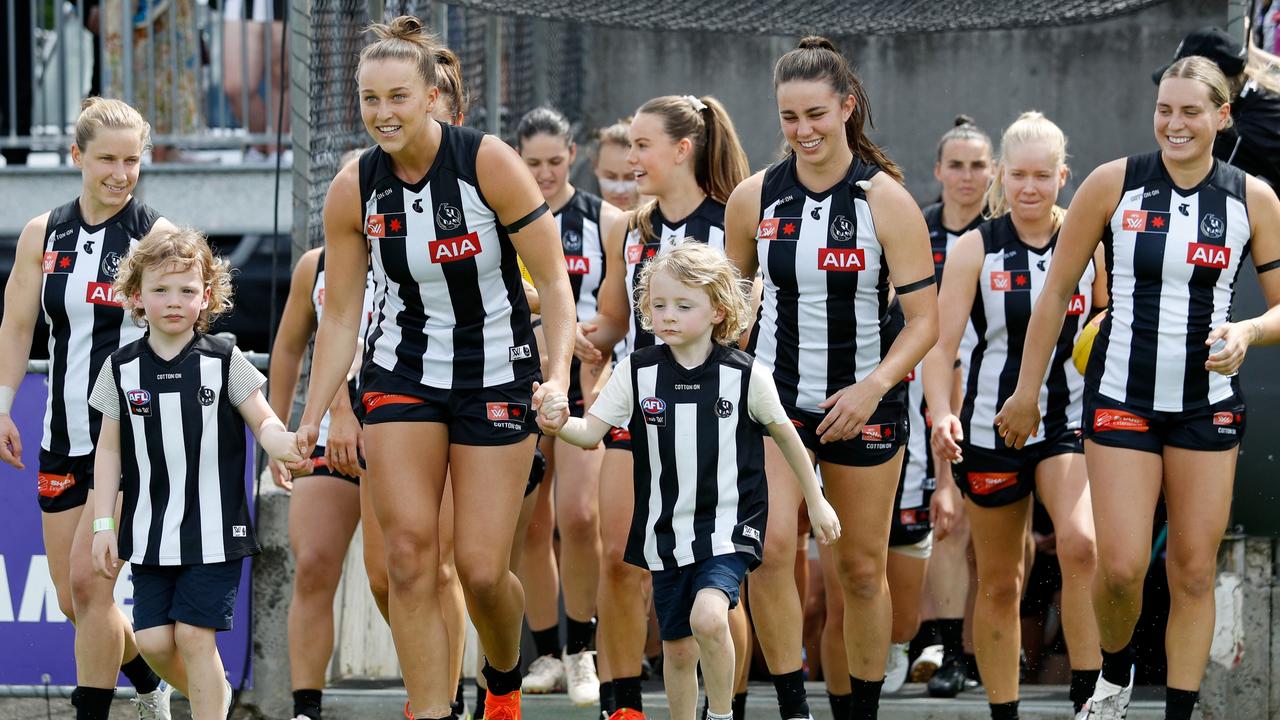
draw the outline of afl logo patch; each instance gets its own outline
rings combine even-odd
[[[665,412],[667,405],[663,399],[651,396],[641,400],[640,405],[646,424],[654,425],[661,427],[665,426]]]
[[[138,389],[125,392],[131,414],[141,416],[151,416],[151,393],[146,390]]]
[[[102,273],[108,277],[114,279],[118,272],[122,257],[117,253],[113,251],[105,254],[102,261],[101,266]]]
[[[436,224],[440,229],[448,231],[456,230],[462,223],[462,214],[459,209],[447,203],[442,203],[438,208],[435,215]]]
[[[853,239],[854,231],[854,227],[852,221],[842,215],[838,215],[833,218],[830,228],[830,237],[838,242],[848,242]]]
[[[733,414],[733,403],[725,398],[722,397],[717,399],[715,406],[715,413],[718,417],[723,419],[728,418]]]
[[[1207,213],[1202,219],[1199,226],[1200,232],[1204,237],[1215,239],[1221,238],[1225,231],[1225,222],[1219,217],[1211,213]]]
[[[210,388],[206,386],[201,386],[198,391],[198,399],[201,405],[206,406],[210,406],[216,401],[216,393]]]

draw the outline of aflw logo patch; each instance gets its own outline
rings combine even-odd
[[[56,251],[44,252],[42,263],[42,270],[44,274],[62,274],[74,272],[77,252]]]
[[[498,402],[488,402],[486,405],[486,416],[489,421],[512,421],[523,422],[526,414],[526,408],[525,404]]]
[[[365,234],[369,237],[379,238],[404,236],[406,228],[405,213],[388,213],[386,214],[372,214],[366,217]]]
[[[89,282],[86,287],[86,302],[100,305],[116,307],[122,307],[124,299],[123,295],[114,291],[110,283],[98,282]]]
[[[1029,271],[992,271],[990,275],[991,290],[997,292],[1006,292],[1026,290],[1031,290],[1031,279]]]
[[[430,258],[433,263],[444,263],[457,261],[473,257],[480,253],[481,247],[476,231],[459,237],[430,241],[428,245]]]
[[[1193,265],[1221,269],[1227,269],[1230,263],[1231,248],[1197,243],[1189,243],[1187,251],[1187,262]]]
[[[1170,213],[1164,212],[1141,210],[1125,210],[1122,216],[1122,230],[1126,231],[1141,232],[1168,233]]]

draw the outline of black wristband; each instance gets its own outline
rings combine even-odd
[[[924,289],[930,286],[935,285],[936,281],[935,276],[931,274],[927,277],[921,280],[914,282],[895,288],[898,295],[900,296]]]
[[[510,233],[515,233],[522,229],[549,211],[549,207],[544,201],[541,205],[523,217],[511,224],[506,226],[506,230]]]
[[[1275,269],[1280,268],[1280,258],[1263,264],[1256,267],[1256,273],[1260,275],[1261,274]]]

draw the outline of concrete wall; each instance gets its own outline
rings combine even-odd
[[[837,39],[837,43],[853,63],[866,86],[877,126],[873,136],[905,170],[911,191],[920,199],[937,195],[932,173],[937,140],[958,112],[972,115],[994,137],[1024,109],[1040,109],[1065,129],[1077,181],[1100,162],[1154,148],[1150,118],[1155,104],[1150,72],[1170,59],[1182,35],[1205,24],[1226,25],[1227,0],[1173,0],[1142,11],[1095,24],[1046,29],[947,33]],[[642,32],[597,28],[588,30],[583,127],[598,127],[631,112],[649,97],[666,94],[714,94],[726,104],[745,143],[753,168],[761,168],[774,158],[781,141],[771,83],[772,64],[796,43],[796,37]]]

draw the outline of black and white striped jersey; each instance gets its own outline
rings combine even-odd
[[[761,561],[769,495],[764,479],[763,426],[788,421],[767,371],[746,353],[716,344],[706,361],[697,368],[682,368],[665,345],[639,348],[621,361],[589,413],[609,424],[630,429],[634,461],[635,507],[624,560],[651,570],[670,570],[722,554],[743,553]]]
[[[1237,380],[1204,369],[1210,350],[1204,343],[1211,329],[1230,319],[1236,279],[1250,249],[1251,231],[1245,197],[1245,173],[1216,159],[1209,175],[1194,188],[1180,189],[1172,182],[1157,152],[1128,158],[1122,196],[1103,235],[1112,308],[1100,326],[1086,373],[1088,391],[1146,410],[1173,412],[1191,411],[1230,398],[1238,391]]]
[[[564,206],[554,213],[561,238],[572,294],[577,310],[577,320],[584,321],[592,319],[597,311],[599,290],[604,275],[606,262],[600,226],[602,198],[580,189],[575,189],[574,194]]]
[[[724,252],[725,247],[724,232],[724,205],[707,196],[691,214],[681,220],[673,221],[666,219],[655,203],[651,219],[653,235],[642,238],[641,229],[633,224],[628,230],[624,241],[623,258],[626,265],[624,276],[629,303],[632,309],[629,329],[624,341],[624,355],[638,348],[651,346],[659,342],[652,333],[640,328],[640,311],[636,304],[636,289],[640,272],[646,263],[664,249],[685,238],[705,243]]]
[[[821,194],[805,189],[796,177],[794,156],[766,170],[761,197],[762,216],[757,229],[757,252],[764,280],[763,299],[751,341],[752,353],[772,372],[784,406],[810,412],[822,412],[818,404],[837,391],[864,379],[883,359],[896,332],[890,317],[888,271],[865,192],[856,182],[871,179],[880,169],[855,159],[844,180]],[[900,321],[901,311],[895,304],[893,312]]]
[[[91,398],[92,405],[106,416],[119,420],[123,501],[119,539],[120,558],[131,563],[149,565],[193,565],[226,562],[257,553],[259,549],[252,526],[245,488],[247,454],[246,425],[236,408],[261,387],[265,379],[230,341],[197,332],[188,346],[169,361],[157,356],[144,336],[115,352],[99,373]]]
[[[42,267],[42,309],[49,328],[48,349],[50,364],[42,446],[46,451],[66,456],[82,456],[93,452],[101,415],[91,410],[87,400],[98,372],[111,353],[143,335],[143,329],[134,323],[112,287],[119,265],[133,244],[148,233],[160,215],[134,197],[118,213],[101,225],[87,225],[81,215],[78,199],[52,210],[46,225]]]
[[[1022,243],[1010,216],[1006,214],[979,226],[984,244],[984,256],[970,318],[978,338],[968,371],[961,420],[967,441],[980,448],[993,449],[1005,447],[995,428],[995,416],[1017,385],[1028,324],[1035,304],[1044,288],[1057,239],[1056,233],[1046,247],[1038,249]],[[1089,316],[1092,305],[1092,287],[1097,271],[1090,261],[1068,306],[1066,319],[1056,341],[1046,380],[1039,393],[1039,408],[1042,418],[1037,435],[1027,439],[1029,445],[1080,428],[1084,380],[1071,362],[1074,342]]]
[[[322,249],[319,254],[311,298],[317,325],[322,318],[325,301],[325,264],[326,252]],[[374,284],[372,270],[366,276],[366,284],[358,334],[363,339],[366,335],[373,312]],[[324,447],[326,444],[330,420],[330,414],[326,412],[319,425],[316,445]]]
[[[908,408],[908,420],[911,431],[906,448],[903,484],[900,494],[901,508],[928,508],[934,486],[935,470],[930,447],[931,423],[925,400],[922,375],[923,361],[916,366],[908,380],[907,386]],[[932,256],[935,267],[935,279],[940,285],[946,259],[958,238],[965,233],[979,226],[983,221],[981,214],[961,230],[951,230],[943,224],[943,204],[939,202],[922,209],[929,232]],[[960,346],[960,357],[968,358],[977,339],[971,324],[967,324]]]
[[[375,282],[375,316],[368,337],[367,361],[422,385],[444,389],[470,389],[493,386],[529,378],[538,371],[539,359],[514,247],[505,228],[482,195],[476,175],[476,161],[483,133],[441,123],[442,139],[435,160],[425,176],[416,183],[405,183],[394,175],[389,157],[376,146],[360,157],[360,186],[364,206],[365,234],[370,244]]]

